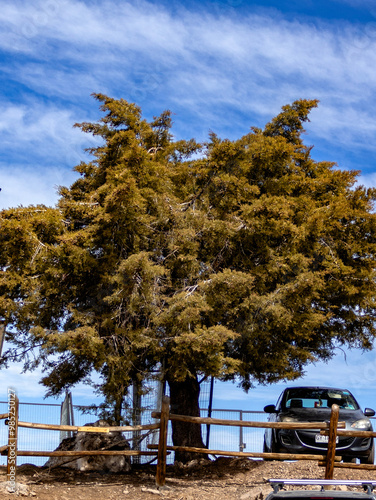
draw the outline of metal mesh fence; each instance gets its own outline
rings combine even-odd
[[[211,426],[209,446],[212,449],[230,451],[242,451],[242,446],[248,451],[262,451],[262,445],[263,429],[244,428],[221,426]],[[59,431],[53,431],[23,428],[19,428],[18,450],[51,451],[57,448],[60,442],[60,435]],[[46,404],[20,403],[19,412],[20,421],[49,424],[59,424],[61,415],[61,404]],[[228,419],[232,420],[265,421],[267,415],[263,412],[254,412],[238,410],[212,409],[212,418]],[[83,413],[81,406],[73,406],[74,424],[80,426],[95,422],[98,418],[91,413]],[[151,416],[152,411],[159,409],[152,406],[152,398],[149,405],[143,405],[141,409],[141,420],[142,424],[154,423],[155,421]],[[147,444],[158,444],[158,431],[154,432],[146,432],[138,449],[147,450]],[[24,463],[31,463],[41,466],[47,461],[48,457],[19,457],[17,462],[19,466]],[[0,423],[0,446],[7,444],[8,434],[8,429],[3,419]],[[6,413],[8,408],[8,402],[0,402],[0,413]],[[204,443],[206,442],[208,427],[202,424],[202,432]],[[0,456],[0,465],[6,465],[6,456]],[[208,409],[201,409],[201,416],[205,418],[208,414]],[[149,461],[151,457],[140,457],[141,463]],[[133,439],[132,433],[124,433],[127,439]],[[172,445],[170,428],[167,444]],[[173,460],[173,453],[166,458],[170,464]]]
[[[210,438],[209,445],[210,449],[228,451],[239,451],[262,452],[264,428],[236,427],[213,425],[210,428]],[[262,411],[246,411],[240,410],[212,409],[212,418],[231,420],[238,420],[260,422],[265,422],[268,416]],[[203,426],[203,435],[206,436],[207,430],[207,426]],[[201,410],[201,417],[206,416],[205,410]]]
[[[18,449],[30,451],[52,451],[57,448],[60,442],[60,431],[54,431],[23,428],[19,428],[18,439]],[[19,421],[47,424],[60,424],[61,408],[61,404],[47,404],[25,403],[20,402],[19,409]],[[98,419],[91,414],[86,414],[81,411],[79,406],[74,406],[74,424],[80,426],[94,422]],[[17,461],[18,465],[25,463],[32,463],[36,465],[42,465],[47,461],[48,457],[19,457]],[[5,424],[5,420],[0,420],[0,445],[6,445],[8,438],[8,428]],[[7,413],[8,409],[8,402],[0,402],[0,413]],[[6,457],[0,455],[0,465],[6,464]]]
[[[202,425],[202,433],[203,441],[211,450],[262,452],[264,429],[260,428],[214,425]],[[160,411],[160,405],[162,389],[155,381],[151,381],[149,386],[133,388],[126,397],[124,415],[130,425],[156,423],[151,415],[153,411]],[[18,449],[32,451],[52,451],[57,448],[64,434],[57,431],[53,431],[23,428],[19,428]],[[62,404],[26,403],[20,402],[19,417],[20,421],[47,424],[60,424],[62,416]],[[266,422],[267,414],[262,411],[250,411],[227,409],[214,409],[209,413],[212,418],[227,420],[238,420],[262,422]],[[129,440],[132,448],[144,451],[148,450],[148,444],[158,444],[159,430],[153,431],[123,433],[124,437]],[[93,423],[98,420],[95,408],[73,405],[72,410],[74,425],[81,426]],[[209,416],[208,408],[210,400],[210,382],[204,380],[201,384],[200,399],[201,417]],[[43,465],[49,457],[18,457],[18,465],[30,462],[36,465]],[[7,444],[8,430],[4,420],[0,420],[0,446]],[[132,457],[133,463],[144,463],[151,460],[150,456]],[[8,413],[8,402],[0,402],[0,413]],[[168,436],[168,445],[172,445],[170,421]],[[175,454],[171,453],[167,458],[168,463],[173,462]],[[0,465],[6,464],[6,456],[0,456]]]

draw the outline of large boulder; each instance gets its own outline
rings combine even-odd
[[[56,457],[50,457],[44,466],[53,467],[58,467],[60,466],[82,471],[128,472],[131,467],[130,456],[118,455],[89,455],[91,456],[75,457],[70,456]],[[64,439],[56,449],[55,451],[112,450],[110,451],[130,450],[129,442],[126,440],[121,432],[98,433],[86,432],[77,432],[75,436]],[[109,426],[107,422],[100,420],[97,422],[85,425],[92,427],[105,427]]]

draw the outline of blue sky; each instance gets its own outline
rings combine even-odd
[[[71,168],[85,158],[84,148],[94,144],[93,139],[72,126],[77,122],[97,120],[100,116],[97,103],[90,94],[98,92],[135,102],[142,107],[145,118],[150,119],[167,108],[173,112],[175,138],[206,140],[211,129],[221,137],[236,138],[248,132],[251,126],[262,126],[280,111],[281,106],[300,98],[320,99],[320,106],[312,112],[304,142],[314,146],[312,154],[315,159],[338,162],[339,168],[361,170],[360,182],[368,186],[376,185],[376,49],[376,5],[374,0],[260,0],[182,1],[42,0],[5,0],[0,11],[0,106],[0,208],[41,203],[52,206],[56,201],[56,185],[71,185],[75,178]],[[372,400],[376,384],[376,358],[373,352],[364,355],[353,350],[345,355],[340,351],[331,363],[309,367],[303,380],[295,383],[335,385],[352,389],[363,406],[376,406]],[[247,396],[232,385],[216,383],[216,407],[258,409],[276,399],[284,384],[253,390]],[[44,391],[37,383],[39,374],[19,375],[19,366],[0,372],[0,382],[5,391],[7,385],[16,385],[22,400],[39,400]],[[75,403],[89,402],[92,396],[88,388],[80,387],[75,393]]]

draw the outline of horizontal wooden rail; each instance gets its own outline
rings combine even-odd
[[[237,452],[218,450],[212,450],[204,448],[193,447],[175,446],[167,446],[166,449],[170,451],[182,451],[221,456],[251,457],[256,458],[265,458],[285,460],[319,460],[321,461],[326,459],[326,455],[302,454],[276,453],[268,453],[246,452]],[[148,447],[150,449],[157,449],[158,445],[149,444]],[[340,456],[336,456],[335,460],[339,462],[343,458]]]
[[[338,436],[344,436],[363,437],[376,437],[376,431],[365,431],[357,430],[353,429],[355,430],[338,430],[337,433]],[[322,432],[323,431],[319,432],[322,433]]]
[[[23,451],[17,450],[17,456],[36,456],[34,457],[45,456],[59,457],[68,456],[78,456],[76,457],[85,456],[110,455],[137,456],[141,455],[156,456],[158,453],[151,451],[125,450],[92,450],[94,451],[87,450],[77,451],[79,450],[53,451]]]
[[[196,417],[181,415],[170,414],[168,419],[173,420],[200,424],[217,425],[221,425],[241,427],[269,428],[288,429],[313,429],[322,430],[329,429],[329,423],[325,422],[257,422],[233,420],[218,419],[203,417]],[[338,422],[338,429],[345,429],[345,422]],[[160,418],[160,412],[152,412],[152,418]]]
[[[103,427],[85,426],[60,425],[56,424],[46,424],[25,422],[19,421],[18,424],[19,427],[48,430],[71,431],[97,433],[122,432],[141,430],[146,430],[159,429],[159,423],[152,424],[132,426]]]
[[[334,465],[335,468],[350,468],[355,469],[372,470],[376,470],[376,465],[372,464],[358,464],[346,462],[343,462],[339,463],[335,462]],[[319,461],[318,464],[320,466],[325,466],[327,462]]]
[[[218,419],[169,414],[169,398],[165,397],[161,412],[153,412],[152,417],[160,420],[160,422],[146,425],[104,427],[47,424],[18,421],[18,414],[16,418],[16,428],[21,427],[32,429],[97,433],[124,432],[160,430],[159,444],[148,445],[148,449],[156,451],[126,450],[86,450],[18,451],[15,443],[15,460],[17,456],[52,457],[116,456],[153,456],[158,458],[156,480],[157,486],[163,486],[165,482],[165,474],[166,456],[173,451],[177,451],[217,456],[259,458],[275,460],[314,460],[321,466],[326,466],[325,479],[333,478],[333,467],[354,468],[370,470],[376,470],[376,465],[364,464],[339,463],[343,457],[335,455],[336,436],[376,437],[376,431],[347,430],[345,422],[338,422],[338,406],[333,404],[330,422],[255,422],[251,421]],[[255,428],[296,429],[312,429],[329,436],[328,451],[326,455],[306,454],[246,452],[227,451],[185,446],[167,446],[167,424],[170,420],[199,424]],[[14,434],[14,425],[8,431],[8,445],[0,446],[0,455],[8,455],[8,466],[9,464],[9,441],[12,431]],[[9,418],[9,413],[0,415],[0,419]],[[332,416],[336,414],[336,419]]]

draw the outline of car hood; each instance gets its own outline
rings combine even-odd
[[[286,416],[291,417],[303,422],[315,422],[330,421],[331,413],[331,409],[327,408],[317,408],[301,409],[296,408],[280,411],[278,415],[278,420],[280,420],[282,416]],[[352,423],[360,419],[365,419],[370,420],[362,414],[364,413],[360,410],[353,410],[339,409],[339,420],[348,422]]]

